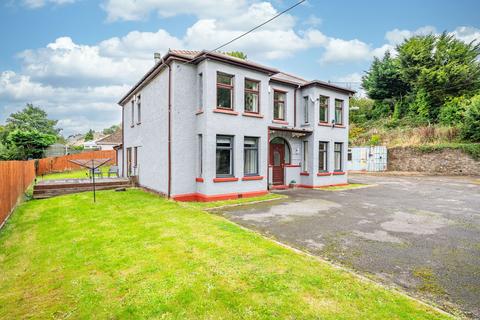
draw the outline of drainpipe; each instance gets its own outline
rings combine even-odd
[[[297,88],[295,88],[294,91],[294,129],[296,126],[296,116],[297,112],[296,108],[297,94]]]
[[[170,198],[171,196],[171,70],[172,70],[170,65],[166,63],[165,62],[163,56],[161,59],[162,65],[164,65],[169,68],[168,69],[168,186],[167,197]]]
[[[125,133],[124,126],[124,104],[122,107],[122,150],[122,177],[124,177],[124,163],[125,165],[124,156],[125,147],[124,140],[124,131]],[[117,166],[118,164],[118,150],[117,152]]]
[[[270,164],[270,130],[267,125],[267,190],[270,190],[269,178]]]

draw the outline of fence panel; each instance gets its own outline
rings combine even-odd
[[[104,151],[99,151],[85,152],[78,154],[64,156],[58,157],[51,157],[40,159],[38,163],[37,175],[41,175],[53,172],[60,172],[68,170],[72,170],[81,169],[81,167],[69,161],[69,160],[80,159],[104,159],[108,158],[112,159],[107,163],[110,165],[116,164],[116,150],[106,150]]]
[[[35,178],[35,165],[34,161],[0,161],[0,227],[15,206],[18,200]]]

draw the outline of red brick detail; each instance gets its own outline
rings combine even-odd
[[[181,194],[173,196],[172,199],[177,201],[188,202],[192,201],[199,202],[205,202],[218,201],[234,199],[261,196],[269,193],[267,190],[258,190],[260,191],[255,191],[239,193],[220,194],[214,195],[207,195],[199,193]]]
[[[272,120],[273,123],[284,124],[284,125],[288,125],[288,121],[280,120]]]
[[[303,176],[309,176],[309,173],[307,172],[300,172],[300,175]]]
[[[242,178],[243,181],[258,180],[262,180],[265,178],[262,176],[246,176]]]
[[[214,177],[213,182],[217,183],[222,182],[231,182],[238,181],[239,179],[235,177],[229,177],[225,178],[215,178]]]
[[[194,180],[197,182],[204,182],[204,178],[198,177]]]
[[[312,185],[308,185],[300,184],[296,185],[297,187],[302,188],[324,188],[338,186],[345,186],[350,185],[347,183],[344,183],[340,184],[333,184],[317,186]]]
[[[272,185],[270,188],[270,189],[275,190],[284,190],[289,188],[289,186],[287,185]]]
[[[256,113],[245,112],[241,115],[248,117],[261,118],[265,117],[263,115]]]
[[[216,108],[218,109],[214,109],[213,112],[218,113],[220,113],[232,115],[238,115],[239,113],[235,111],[227,109],[222,109]]]
[[[329,172],[319,172],[318,171],[317,176],[329,176],[332,174]]]
[[[327,122],[319,122],[318,125],[321,126],[331,127],[333,125]]]
[[[335,172],[335,171],[331,174],[336,175],[344,175],[347,173],[343,172],[337,172],[339,171]]]

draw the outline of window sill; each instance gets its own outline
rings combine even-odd
[[[296,164],[285,164],[284,167],[300,167],[300,165]]]
[[[204,114],[202,113],[205,111],[202,110],[198,110],[196,113],[196,115]]]
[[[235,111],[227,109],[218,109],[218,108],[213,110],[214,113],[220,113],[232,115],[238,115],[239,113]]]
[[[319,122],[318,125],[321,126],[331,127],[333,125],[327,122]]]
[[[274,119],[273,121],[272,119],[272,123],[274,123],[288,125],[288,122],[283,120],[278,120]]]
[[[332,174],[329,172],[319,172],[318,171],[317,176],[329,176]]]
[[[215,178],[214,177],[213,182],[217,183],[222,182],[231,182],[238,181],[239,179],[235,177],[230,177],[226,178]]]
[[[262,176],[246,176],[242,178],[242,181],[260,180],[263,180],[264,177]]]
[[[335,171],[331,174],[336,175],[345,175],[346,173],[342,171]]]
[[[194,180],[197,182],[202,182],[203,184],[204,180],[204,179],[200,177],[199,177]]]
[[[346,128],[346,126],[344,125],[336,125],[338,124],[334,125],[334,128]]]
[[[300,175],[303,176],[309,176],[309,173],[307,172],[300,172]]]
[[[262,115],[257,113],[245,112],[241,115],[248,117],[261,118],[265,117]]]

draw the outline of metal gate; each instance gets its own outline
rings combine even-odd
[[[348,157],[347,166],[348,170],[361,171],[370,171],[375,172],[382,171],[386,171],[387,167],[387,148],[384,146],[367,146],[363,147],[353,147],[348,150]]]

